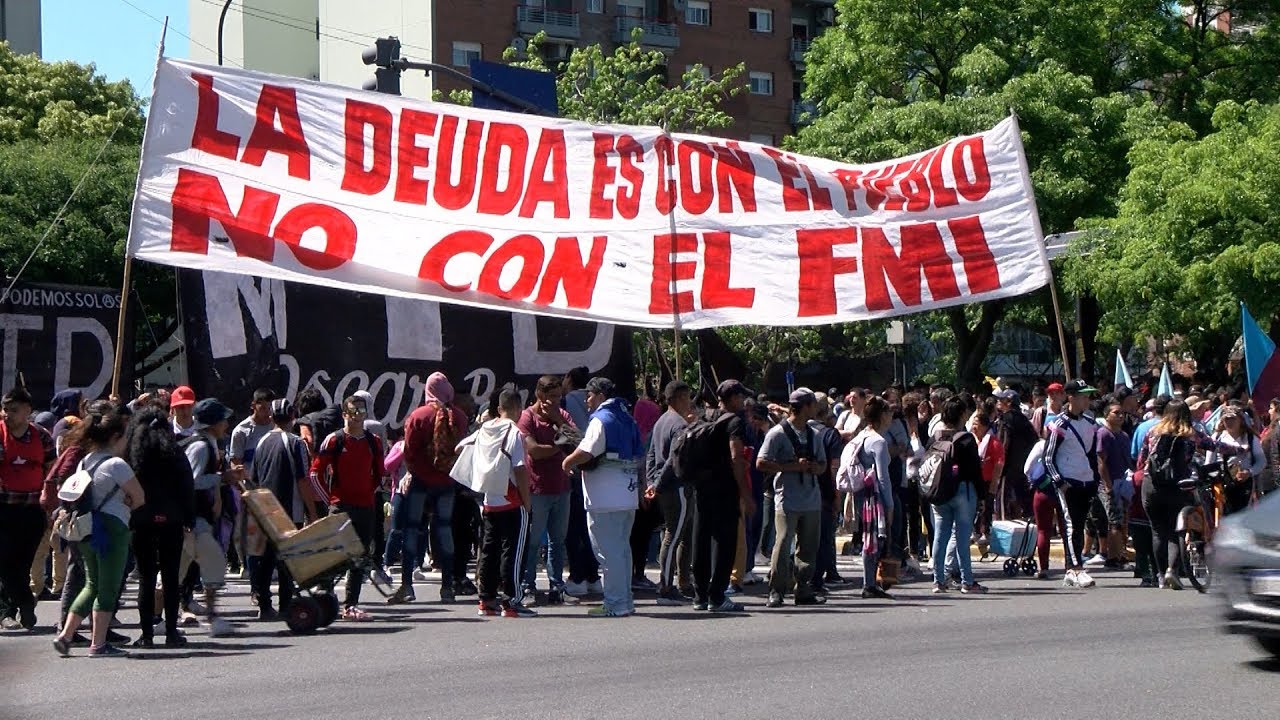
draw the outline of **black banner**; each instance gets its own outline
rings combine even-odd
[[[0,393],[23,383],[32,395],[37,410],[46,409],[55,392],[66,389],[81,389],[87,399],[103,398],[109,393],[113,367],[119,308],[119,292],[113,289],[50,284],[20,283],[0,303]],[[128,388],[131,381],[133,335],[127,322],[120,387]]]
[[[293,399],[304,388],[315,387],[333,404],[358,390],[367,390],[375,397],[372,417],[399,429],[408,413],[421,404],[425,379],[436,370],[446,373],[459,394],[468,393],[480,404],[508,382],[529,393],[538,375],[563,373],[576,366],[587,366],[593,374],[607,375],[621,387],[633,387],[634,375],[629,330],[615,326],[499,312],[222,273],[179,270],[179,290],[186,345],[188,378],[198,397],[215,397],[246,413],[253,390],[266,386]]]

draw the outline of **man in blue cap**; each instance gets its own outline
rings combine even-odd
[[[205,596],[210,637],[218,637],[231,633],[231,624],[216,614],[217,592],[225,585],[226,565],[225,551],[214,535],[222,513],[222,485],[239,482],[239,472],[227,469],[226,460],[219,448],[220,441],[227,436],[234,410],[211,397],[196,403],[193,412],[195,422],[192,434],[180,442],[192,471],[196,496],[196,522],[183,544],[181,576],[185,576],[192,562],[198,565]]]

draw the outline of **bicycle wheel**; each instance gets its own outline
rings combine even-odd
[[[1195,589],[1202,593],[1207,592],[1212,580],[1212,573],[1209,567],[1205,551],[1205,542],[1199,532],[1185,530],[1179,533],[1179,543],[1182,553],[1182,559],[1183,571]]]

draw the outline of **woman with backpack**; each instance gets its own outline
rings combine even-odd
[[[1247,508],[1255,490],[1255,485],[1265,478],[1268,468],[1267,458],[1261,442],[1252,426],[1246,419],[1244,409],[1234,404],[1225,405],[1220,413],[1221,429],[1213,435],[1214,440],[1236,448],[1238,454],[1227,463],[1227,475],[1224,489],[1225,497],[1224,515],[1229,515]],[[1206,463],[1213,464],[1221,460],[1217,453],[1209,452],[1206,457]]]
[[[92,611],[90,657],[115,657],[127,655],[126,651],[107,643],[107,634],[122,588],[130,540],[129,523],[132,509],[144,505],[145,496],[141,485],[126,462],[120,458],[125,446],[126,415],[112,404],[100,401],[91,406],[83,421],[83,429],[79,442],[86,454],[78,467],[91,477],[86,493],[91,504],[92,532],[80,545],[86,570],[85,586],[71,606],[65,624],[53,644],[59,655],[68,656],[73,639],[83,620]]]
[[[1141,486],[1143,508],[1150,522],[1153,534],[1157,577],[1161,579],[1161,588],[1179,590],[1182,586],[1177,568],[1181,567],[1176,529],[1177,519],[1181,510],[1194,502],[1192,494],[1179,488],[1178,481],[1191,477],[1193,459],[1197,450],[1213,451],[1221,455],[1236,455],[1238,448],[1215,441],[1194,426],[1188,405],[1182,399],[1168,402],[1160,421],[1149,431],[1138,461],[1138,472],[1143,474]]]
[[[927,500],[932,496],[934,533],[933,542],[933,593],[940,594],[947,591],[946,566],[949,546],[954,540],[961,578],[961,593],[980,594],[987,592],[986,587],[977,583],[974,577],[969,549],[980,490],[983,484],[982,463],[979,455],[978,442],[973,434],[963,429],[969,406],[958,396],[944,401],[940,417],[940,425],[932,437],[920,471],[923,494]],[[930,479],[933,468],[940,460],[936,478]]]
[[[893,419],[889,404],[882,398],[874,396],[866,399],[857,432],[846,446],[841,456],[840,474],[845,476],[866,477],[864,488],[854,491],[854,507],[861,520],[864,579],[862,597],[891,600],[892,596],[877,583],[878,563],[881,555],[888,551],[894,507],[894,497],[891,485],[889,445],[884,435]]]
[[[154,648],[153,629],[156,601],[156,577],[158,572],[162,581],[166,647],[186,646],[186,640],[177,629],[181,592],[179,572],[185,529],[193,528],[195,521],[195,499],[191,469],[182,450],[178,446],[167,413],[158,409],[146,409],[134,416],[127,429],[124,460],[133,468],[147,500],[146,504],[131,514],[132,543],[138,569],[138,601],[141,635],[134,643],[135,647]]]

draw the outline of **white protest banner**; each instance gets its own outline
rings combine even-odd
[[[128,250],[142,260],[445,302],[638,326],[699,328],[743,324],[794,326],[884,317],[1027,293],[1048,283],[1048,270],[1016,123],[1010,118],[992,129],[910,157],[859,166],[800,156],[757,144],[662,132],[657,128],[602,126],[401,98],[297,79],[165,59],[157,69]]]

